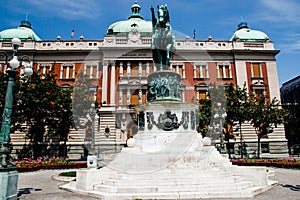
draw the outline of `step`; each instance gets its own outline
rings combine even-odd
[[[227,179],[221,178],[210,179],[208,180],[204,178],[188,178],[184,177],[176,178],[171,177],[163,180],[161,179],[153,179],[133,180],[134,179],[129,180],[109,179],[103,181],[104,186],[105,185],[116,186],[120,187],[121,186],[128,185],[149,186],[162,186],[166,185],[171,186],[184,185],[188,185],[215,184],[219,182],[225,183],[224,182],[225,180],[227,184],[231,183],[231,184],[243,181],[243,178],[239,176],[235,176],[237,177],[232,177]]]
[[[109,178],[120,180],[138,180],[149,179],[162,180],[167,179],[192,178],[204,179],[206,178],[219,176],[220,177],[226,178],[231,176],[231,173],[227,172],[216,172],[218,173],[212,172],[200,172],[202,171],[196,172],[189,172],[185,171],[187,172],[180,172],[182,173],[177,172],[176,174],[176,172],[170,173],[172,172],[166,173],[150,173],[130,174],[123,173],[123,174],[117,173],[119,174],[114,174]]]
[[[191,192],[191,191],[195,192],[204,191],[208,192],[221,191],[240,191],[245,189],[251,187],[252,184],[248,181],[242,181],[234,183],[226,183],[226,180],[221,183],[201,184],[197,185],[197,184],[171,185],[167,185],[145,186],[136,185],[130,186],[131,185],[117,187],[119,186],[111,186],[102,184],[96,185],[94,185],[94,190],[109,193],[143,193],[176,192]]]

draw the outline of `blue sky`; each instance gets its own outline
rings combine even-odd
[[[196,39],[206,39],[210,35],[217,40],[228,40],[236,30],[238,24],[242,19],[247,22],[251,29],[260,30],[266,33],[275,44],[275,48],[281,50],[277,57],[277,66],[280,85],[285,82],[299,75],[300,75],[300,66],[299,62],[300,56],[300,0],[254,0],[250,1],[236,0],[137,0],[142,9],[141,13],[146,20],[151,20],[150,5],[154,6],[167,3],[171,18],[171,24],[174,30],[192,37],[194,28],[197,33]],[[110,24],[117,21],[126,19],[131,13],[130,9],[135,0],[31,0],[0,0],[1,4],[0,13],[1,20],[0,27],[0,31],[19,26],[21,20],[25,19],[27,14],[37,35],[44,40],[53,40],[59,35],[64,39],[71,39],[71,30],[75,29],[75,39],[77,39],[82,35],[87,39],[103,39],[107,29]]]

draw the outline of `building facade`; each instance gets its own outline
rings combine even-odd
[[[291,154],[300,154],[300,115],[299,117],[300,109],[300,76],[298,76],[284,83],[280,89],[281,95],[281,101],[284,108],[288,109],[291,115],[291,117],[288,124],[285,125],[286,132],[286,136],[288,140],[288,144],[289,150]]]
[[[40,40],[30,35],[26,37],[22,36],[22,44],[19,52],[30,56],[35,70],[42,74],[48,73],[50,69],[57,74],[57,83],[63,87],[69,87],[76,84],[77,73],[83,73],[95,83],[92,89],[95,95],[91,98],[102,104],[99,108],[98,128],[95,135],[97,144],[112,143],[125,144],[127,139],[135,135],[138,131],[136,114],[134,110],[134,106],[145,103],[147,94],[147,76],[157,70],[152,60],[151,43],[152,23],[144,19],[140,14],[141,7],[136,3],[131,6],[132,13],[127,20],[120,21],[110,25],[104,38],[100,40],[85,40],[83,36],[76,40],[61,40],[60,35],[54,40]],[[210,84],[226,85],[231,84],[241,87],[245,84],[249,93],[264,94],[272,98],[280,98],[278,78],[275,56],[280,52],[274,48],[274,44],[264,32],[249,29],[246,23],[242,22],[229,40],[214,40],[211,36],[204,40],[193,40],[188,37],[181,39],[176,39],[176,51],[171,63],[170,69],[181,75],[182,91],[181,97],[184,102],[197,103],[199,99],[208,98]],[[267,138],[262,138],[262,156],[271,157],[286,156],[287,150],[287,143],[283,126],[279,126]],[[243,141],[247,143],[248,156],[256,154],[257,137],[253,127],[246,123],[243,132]],[[6,51],[11,49],[10,37],[18,37],[14,34],[4,34],[7,30],[0,32],[0,49]],[[75,131],[71,133],[76,139],[67,141],[71,145],[81,144],[84,139],[83,130]],[[235,151],[241,142],[238,138],[232,141]],[[2,70],[5,71],[4,61],[2,60]],[[12,135],[12,140],[19,137]]]

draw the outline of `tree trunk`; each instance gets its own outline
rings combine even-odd
[[[258,143],[257,154],[257,158],[260,158],[260,143],[261,137],[262,136],[258,135],[258,141],[257,145]]]
[[[239,126],[240,132],[240,154],[242,159],[243,157],[243,146],[242,139],[243,141],[242,134],[242,130],[241,129],[242,125],[243,124],[239,123],[240,127]]]

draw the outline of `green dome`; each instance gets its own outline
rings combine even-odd
[[[247,23],[243,22],[242,22],[238,25],[238,29],[237,30],[230,39],[230,41],[238,41],[255,42],[260,42],[269,40],[269,38],[264,32],[256,30],[251,30],[247,25]]]
[[[134,3],[131,8],[132,12],[132,15],[128,17],[128,20],[120,21],[114,23],[110,25],[107,31],[107,35],[126,35],[130,32],[134,30],[140,32],[142,36],[143,35],[150,35],[152,32],[152,22],[150,21],[145,21],[143,17],[143,16],[140,15],[140,6],[136,3]]]
[[[34,32],[31,27],[31,23],[27,20],[23,20],[25,21],[22,21],[20,26],[18,28],[14,28],[1,31],[0,34],[0,41],[5,40],[10,40],[14,38],[18,38],[22,40],[22,41],[24,40],[41,41],[41,40]]]

